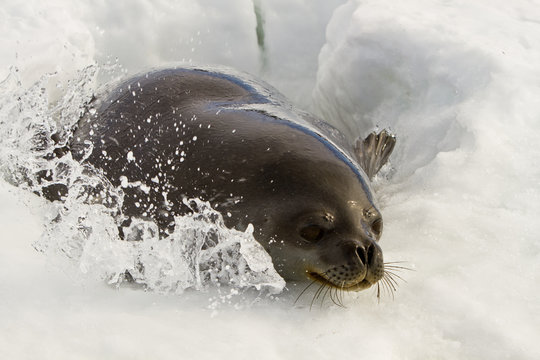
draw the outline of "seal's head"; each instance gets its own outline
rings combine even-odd
[[[272,257],[277,271],[287,280],[299,280],[312,279],[333,287],[345,290],[362,290],[378,282],[383,277],[384,271],[382,250],[377,243],[381,235],[383,225],[381,215],[374,204],[371,190],[366,182],[360,181],[344,163],[328,162],[313,162],[307,161],[295,162],[281,161],[272,167],[272,171],[264,174],[264,178],[270,186],[266,186],[267,206],[262,209],[258,216],[260,233],[257,238],[266,240],[261,241]]]
[[[358,218],[353,221],[337,217],[330,212],[317,212],[301,217],[297,222],[297,233],[306,244],[316,245],[311,257],[306,257],[302,266],[307,276],[326,284],[346,290],[359,290],[367,288],[379,281],[384,276],[384,270],[382,250],[377,243],[382,225],[382,220],[376,208],[365,209],[354,201],[350,201],[348,210]]]

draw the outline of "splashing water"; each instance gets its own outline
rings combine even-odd
[[[123,227],[124,241],[119,233],[123,220],[122,209],[123,189],[113,187],[108,180],[92,167],[73,160],[70,153],[58,158],[51,155],[69,143],[72,129],[93,97],[99,67],[94,65],[81,70],[76,81],[68,83],[64,90],[64,96],[54,102],[50,102],[48,89],[55,74],[45,75],[29,89],[22,88],[15,68],[0,85],[0,132],[6,135],[0,140],[0,173],[6,181],[40,195],[67,186],[67,193],[61,193],[63,201],[45,203],[45,231],[33,247],[62,264],[68,272],[100,279],[117,286],[127,281],[139,284],[146,289],[163,293],[181,293],[187,289],[204,290],[212,287],[229,286],[235,294],[251,288],[266,294],[275,294],[284,290],[285,282],[275,271],[270,257],[254,238],[252,225],[243,232],[227,228],[220,213],[212,209],[210,204],[196,199],[183,200],[193,213],[175,219],[175,230],[166,238],[160,239],[157,224],[147,219],[134,219],[128,227]],[[90,145],[87,150],[89,155],[92,150]]]

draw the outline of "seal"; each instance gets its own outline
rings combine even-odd
[[[123,211],[125,216],[150,218],[157,222],[164,238],[174,227],[174,216],[185,214],[190,210],[184,203],[185,198],[198,198],[208,202],[223,215],[227,226],[243,230],[252,223],[255,237],[272,257],[276,269],[287,281],[312,279],[342,290],[358,290],[370,287],[382,278],[384,272],[383,255],[378,242],[382,232],[383,224],[369,181],[386,162],[395,144],[395,137],[387,132],[373,133],[353,146],[346,145],[343,137],[336,129],[307,113],[297,110],[274,89],[260,81],[229,70],[169,68],[138,75],[110,89],[91,103],[87,112],[78,123],[69,147],[74,158],[97,169],[115,186],[122,186],[124,191]]]

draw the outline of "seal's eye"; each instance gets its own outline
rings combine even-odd
[[[306,240],[310,241],[311,242],[315,242],[321,239],[325,233],[325,229],[317,225],[308,225],[300,230],[300,236]]]
[[[383,227],[383,225],[382,218],[381,220],[380,218],[376,220],[371,224],[372,232],[378,237],[381,235]]]

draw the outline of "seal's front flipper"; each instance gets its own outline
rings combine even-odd
[[[360,166],[362,167],[371,180],[375,175],[387,161],[394,148],[396,141],[396,136],[385,130],[380,131],[377,135],[374,131],[363,140],[358,138],[354,147],[354,151]]]

